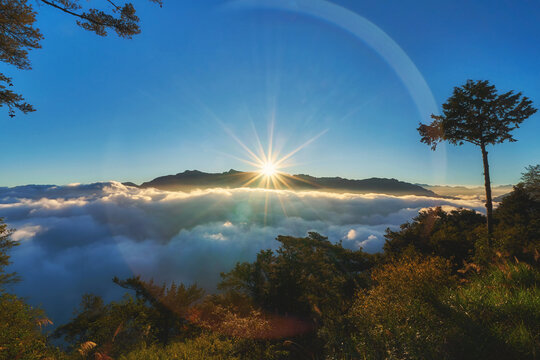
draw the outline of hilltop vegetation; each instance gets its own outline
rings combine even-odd
[[[412,184],[394,179],[380,178],[372,178],[359,180],[347,179],[339,177],[316,177],[303,174],[291,175],[279,172],[285,183],[268,184],[265,177],[261,177],[259,172],[245,172],[232,169],[222,173],[207,173],[196,170],[189,170],[173,175],[162,176],[141,184],[140,188],[154,188],[171,191],[190,191],[209,188],[239,188],[243,187],[258,188],[277,188],[291,190],[310,190],[321,191],[363,193],[374,193],[399,195],[437,196],[437,194],[418,185]],[[136,186],[132,183],[125,183],[125,185]]]
[[[447,212],[439,208],[425,210],[397,231],[387,231],[384,253],[372,255],[359,250],[349,250],[317,233],[311,233],[305,238],[278,236],[279,247],[276,251],[262,250],[253,263],[239,263],[222,277],[218,294],[207,294],[195,285],[172,284],[162,285],[136,277],[124,280],[114,279],[115,284],[129,290],[123,299],[106,304],[99,296],[85,294],[70,323],[59,326],[52,334],[45,331],[50,322],[39,309],[35,309],[3,288],[0,300],[0,358],[5,359],[284,359],[417,359],[432,358],[455,359],[535,359],[540,349],[540,291],[539,286],[540,204],[537,167],[530,167],[519,183],[494,212],[493,248],[488,246],[484,215],[463,208]],[[5,272],[9,257],[6,252],[16,243],[10,240],[10,232],[4,223],[2,227],[2,282],[14,281],[14,276]],[[51,344],[62,344],[61,350]]]

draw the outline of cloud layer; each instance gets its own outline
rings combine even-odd
[[[420,209],[441,205],[447,207],[466,207],[482,211],[484,205],[478,200],[454,200],[412,196],[399,197],[376,194],[343,194],[253,189],[214,189],[189,193],[161,191],[128,187],[116,182],[85,185],[57,186],[26,186],[11,188],[0,188],[0,214],[16,231],[12,238],[21,243],[13,252],[14,269],[24,279],[14,290],[36,304],[40,303],[57,322],[67,320],[84,292],[98,293],[111,300],[122,292],[110,283],[113,276],[125,277],[137,274],[162,281],[196,282],[211,291],[219,279],[219,273],[231,269],[237,261],[252,261],[259,250],[277,247],[278,243],[274,240],[277,235],[305,236],[308,231],[317,231],[335,241],[343,240],[344,246],[351,248],[363,247],[367,252],[377,252],[382,248],[384,231],[387,227],[396,228],[416,215]]]

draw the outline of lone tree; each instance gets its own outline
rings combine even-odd
[[[0,61],[12,65],[21,70],[32,69],[28,56],[28,51],[33,49],[40,48],[40,42],[43,38],[39,29],[34,26],[36,19],[36,12],[28,0],[0,0]],[[130,3],[119,5],[112,1],[107,0],[110,9],[102,9],[90,8],[85,10],[81,4],[87,3],[80,0],[36,0],[36,4],[41,4],[77,18],[77,24],[84,29],[95,33],[101,36],[107,36],[107,30],[114,30],[120,38],[129,38],[140,33],[139,19],[136,15],[134,6]],[[9,77],[0,72],[0,107],[8,106],[10,118],[15,116],[15,109],[27,114],[35,110],[30,104],[26,103],[22,95],[16,93],[10,89],[14,85]],[[162,5],[162,0],[148,0],[154,3]]]
[[[460,87],[455,87],[452,95],[443,106],[443,115],[430,115],[433,120],[429,125],[420,123],[418,130],[421,136],[421,142],[431,146],[432,151],[436,149],[438,143],[446,141],[454,145],[461,145],[467,142],[480,147],[482,154],[486,197],[487,223],[488,238],[490,243],[493,230],[492,214],[493,210],[487,146],[502,143],[506,141],[516,142],[511,133],[514,129],[518,128],[521,123],[537,111],[532,105],[532,101],[523,96],[521,92],[515,93],[511,91],[499,94],[494,86],[487,81],[482,80],[478,81],[469,80]]]

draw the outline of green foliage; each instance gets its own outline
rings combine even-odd
[[[375,285],[369,290],[360,292],[348,315],[355,325],[355,331],[351,333],[351,339],[358,358],[379,359],[383,358],[400,359],[436,358],[448,352],[449,340],[447,336],[448,326],[444,321],[439,309],[441,305],[441,295],[456,282],[451,275],[450,262],[441,258],[404,257],[397,261],[386,265],[374,271],[372,277]]]
[[[486,146],[502,143],[506,141],[512,142],[516,141],[511,132],[520,126],[522,122],[537,111],[532,105],[532,101],[518,93],[511,91],[499,95],[494,85],[490,85],[488,81],[476,81],[468,80],[463,86],[454,88],[453,94],[443,105],[443,115],[431,115],[433,120],[431,124],[421,124],[417,129],[421,137],[421,142],[425,143],[435,150],[439,142],[446,141],[455,145],[461,145],[466,142],[479,146],[482,153],[486,194],[486,206],[487,214],[486,219],[488,238],[488,245],[491,246],[491,237],[493,230],[492,214],[493,210],[491,191],[491,184],[488,157]]]
[[[540,352],[540,271],[526,264],[520,263],[503,262],[492,266],[490,270],[483,274],[476,276],[469,282],[453,291],[449,294],[447,302],[454,310],[460,314],[468,330],[464,342],[468,358],[513,359],[535,359]]]
[[[516,141],[510,132],[518,127],[526,119],[538,110],[532,107],[532,101],[518,92],[509,91],[498,95],[496,88],[487,81],[475,81],[469,80],[460,87],[455,87],[452,95],[443,106],[443,115],[431,115],[433,121],[430,125],[420,124],[418,131],[422,137],[421,141],[435,149],[438,143],[442,141],[447,141],[455,145],[462,145],[465,141],[478,146],[501,143],[505,141]]]
[[[502,262],[479,275],[474,275],[470,281],[463,279],[461,286],[451,274],[449,263],[439,258],[406,258],[387,264],[373,273],[374,287],[367,291],[360,292],[356,302],[349,314],[357,329],[350,334],[357,351],[356,357],[370,359],[422,359],[426,358],[459,359],[534,359],[540,348],[540,293],[538,287],[540,273],[529,265]]]
[[[156,343],[163,344],[169,343],[171,339],[186,337],[196,330],[187,320],[189,308],[203,297],[203,290],[193,285],[188,287],[173,283],[168,287],[164,285],[158,286],[152,281],[146,282],[137,277],[124,280],[114,279],[115,283],[127,289],[134,291],[136,298],[126,295],[121,301],[105,304],[100,296],[88,295],[83,296],[82,302],[73,319],[68,323],[59,327],[53,335],[58,338],[63,338],[70,346],[70,352],[81,352],[83,346],[89,342],[93,343],[92,348],[84,351],[85,354],[92,353],[116,357],[138,348],[142,348]]]
[[[249,297],[255,305],[270,313],[299,319],[304,321],[308,327],[318,331],[318,337],[308,336],[296,339],[304,345],[294,345],[301,353],[315,353],[323,346],[330,350],[345,347],[342,339],[349,330],[347,319],[342,316],[350,306],[355,292],[368,285],[365,271],[373,266],[374,257],[360,251],[353,251],[343,248],[340,243],[333,244],[324,237],[316,233],[310,233],[307,238],[298,238],[287,236],[278,236],[277,240],[282,244],[277,251],[266,250],[259,253],[255,262],[238,264],[231,272],[222,274],[223,281],[218,288],[234,293],[239,293]],[[283,336],[293,336],[290,331],[283,331]],[[298,336],[302,333],[301,329],[306,327],[299,326]],[[307,347],[311,351],[306,351],[302,347]]]
[[[41,359],[53,353],[53,349],[49,348],[46,337],[41,330],[48,325],[53,324],[50,320],[46,318],[44,312],[30,306],[23,300],[12,294],[7,293],[3,286],[18,280],[15,273],[6,273],[5,267],[10,264],[8,251],[18,244],[10,239],[13,230],[8,229],[2,218],[0,218],[0,359],[15,359],[28,360]]]
[[[118,36],[126,38],[131,38],[132,36],[140,33],[139,19],[135,14],[135,7],[130,3],[126,3],[122,6],[118,5],[111,1],[108,1],[111,8],[109,11],[99,10],[101,9],[91,8],[86,11],[81,11],[83,7],[80,0],[39,0],[44,4],[51,6],[68,14],[79,18],[76,23],[84,29],[95,33],[101,36],[107,36],[107,29],[114,30]],[[162,0],[150,0],[151,2],[156,3],[162,6]]]
[[[531,195],[531,197],[540,202],[540,164],[534,165],[536,166],[531,165],[526,167],[526,171],[522,174],[522,178],[521,178],[523,186],[527,192]]]
[[[177,285],[174,282],[168,287],[164,284],[160,286],[156,284],[151,280],[147,282],[143,281],[138,276],[124,280],[120,280],[114,277],[114,282],[122,287],[135,292],[137,298],[148,306],[150,319],[158,341],[164,344],[168,343],[170,339],[178,336],[185,335],[191,331],[190,324],[187,319],[191,306],[198,302],[203,298],[204,290],[195,285],[187,286],[183,284]]]
[[[540,247],[540,199],[536,198],[534,194],[529,191],[527,186],[522,183],[515,186],[512,192],[504,197],[494,214],[496,222],[494,237],[496,249],[508,255],[532,262]]]
[[[231,272],[222,274],[222,279],[219,289],[245,293],[250,296],[254,302],[265,309],[282,313],[291,313],[303,316],[312,316],[319,317],[326,310],[330,311],[342,307],[357,289],[365,285],[365,279],[362,272],[372,266],[372,257],[361,251],[353,251],[343,248],[341,244],[333,244],[324,237],[316,233],[310,233],[307,238],[296,238],[288,236],[278,236],[277,240],[282,244],[275,254],[270,250],[260,251],[254,263],[245,263],[237,264]]]
[[[4,223],[3,218],[0,218],[0,293],[4,292],[4,285],[18,281],[18,279],[15,273],[8,273],[4,270],[10,263],[10,256],[8,253],[11,248],[18,245],[18,243],[10,239],[10,237],[14,230],[8,229],[7,224]]]
[[[5,359],[36,360],[43,359],[54,354],[55,350],[48,346],[46,335],[45,337],[41,329],[53,323],[45,317],[43,311],[33,308],[21,299],[12,294],[2,293],[0,296],[0,359]]]
[[[282,359],[287,353],[282,346],[264,342],[234,337],[229,337],[212,333],[203,333],[199,337],[181,342],[175,342],[165,347],[155,346],[131,352],[127,355],[121,357],[120,360],[229,360],[250,360],[254,359],[267,360],[273,360]]]
[[[70,345],[69,350],[76,353],[94,353],[105,354],[109,356],[117,356],[123,353],[128,349],[138,348],[155,342],[155,336],[148,311],[143,302],[126,295],[122,301],[105,304],[100,296],[84,295],[74,318],[68,323],[57,328],[53,335],[58,338],[62,338]],[[95,344],[91,349],[83,350],[89,341]]]
[[[40,47],[39,42],[43,37],[37,28],[34,27],[35,18],[36,14],[26,0],[0,0],[0,61],[16,66],[19,69],[31,69],[28,57],[28,51]],[[9,110],[9,116],[13,117],[16,109],[24,113],[34,111],[33,107],[24,101],[23,97],[9,89],[13,85],[10,78],[0,72],[0,107],[7,106]]]
[[[413,220],[402,225],[399,231],[392,231],[387,229],[385,236],[386,241],[384,247],[384,251],[387,256],[394,257],[401,256],[404,252],[413,251],[425,255],[431,255],[440,256],[452,260],[455,268],[460,267],[464,261],[470,261],[475,248],[475,244],[479,237],[478,227],[485,223],[485,217],[477,212],[466,209],[460,209],[447,212],[438,207],[420,212]]]
[[[236,355],[234,339],[221,337],[217,335],[202,335],[194,339],[183,342],[175,342],[165,347],[155,346],[135,351],[121,357],[120,360],[226,360],[240,360],[240,357]]]

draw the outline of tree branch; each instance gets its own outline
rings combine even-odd
[[[116,5],[113,1],[109,0],[106,0],[114,7],[115,7],[116,10],[120,10],[121,8],[120,6]]]
[[[46,4],[62,11],[66,13],[80,18],[98,25],[104,26],[108,25],[103,23],[87,17],[81,14],[78,14],[60,6],[59,6],[53,2],[46,0],[39,0],[42,2]]]

